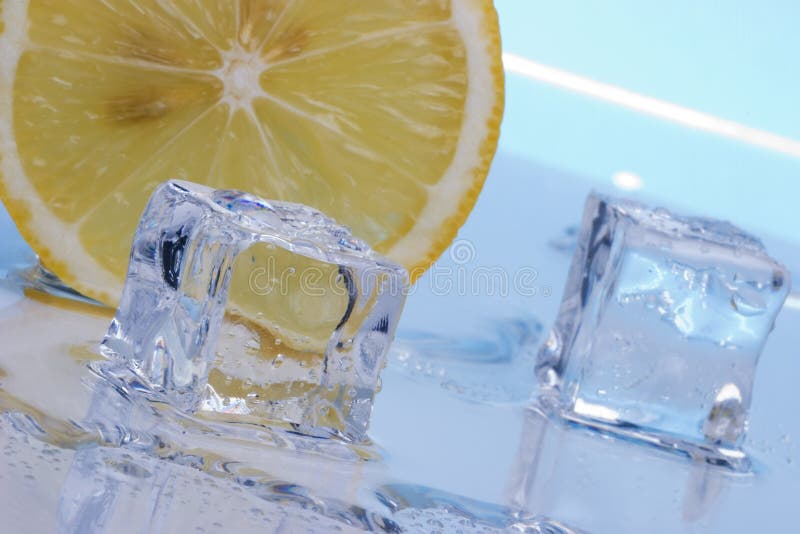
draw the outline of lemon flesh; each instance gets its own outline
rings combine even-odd
[[[0,4],[0,138],[0,195],[21,231],[48,267],[76,289],[109,304],[117,304],[125,274],[132,235],[147,198],[159,183],[175,177],[223,188],[244,190],[268,198],[304,203],[325,212],[417,277],[449,244],[474,203],[495,151],[503,102],[503,83],[496,15],[490,0],[341,0],[336,2],[243,0],[229,2],[132,0],[29,0]]]

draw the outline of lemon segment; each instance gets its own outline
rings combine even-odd
[[[78,55],[87,60],[93,59],[132,64],[142,63],[155,68],[159,66],[175,68],[214,69],[222,65],[221,52],[198,31],[196,22],[182,13],[183,3],[191,6],[191,2],[162,2],[158,0],[115,0],[107,2],[96,0],[89,2],[82,0],[32,0],[28,3],[27,16],[29,27],[27,36],[32,48],[48,48]],[[216,2],[203,2],[205,11],[212,9]],[[202,21],[205,17],[198,17],[197,21]]]

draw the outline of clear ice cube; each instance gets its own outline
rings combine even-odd
[[[368,425],[373,399],[380,386],[379,376],[404,303],[408,278],[405,269],[384,258],[320,212],[298,204],[267,201],[242,192],[218,190],[183,181],[170,181],[156,188],[144,212],[133,240],[127,277],[120,305],[100,348],[118,370],[133,371],[135,380],[181,409],[219,419],[284,425],[308,435],[363,439]]]
[[[591,194],[586,202],[577,250],[574,255],[557,321],[537,360],[537,374],[546,394],[566,418],[738,468],[745,464],[740,447],[745,433],[755,371],[759,355],[789,290],[789,272],[767,255],[760,241],[727,223],[708,219],[680,217],[662,209],[651,210],[635,202]]]

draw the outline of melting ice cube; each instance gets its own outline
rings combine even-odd
[[[368,246],[319,212],[301,205],[267,201],[236,191],[219,191],[180,180],[162,184],[151,196],[134,238],[126,283],[120,305],[101,347],[106,355],[133,372],[148,389],[163,395],[181,410],[205,412],[214,417],[242,421],[282,423],[308,435],[335,435],[355,441],[364,438],[374,397],[380,383],[379,374],[403,306],[408,280],[406,270],[373,252]]]
[[[557,322],[539,356],[536,374],[565,417],[735,467],[745,465],[740,447],[745,432],[756,363],[789,289],[788,270],[767,255],[761,242],[724,221],[680,217],[661,209],[652,210],[634,202],[591,194],[586,203],[578,247],[575,253]]]

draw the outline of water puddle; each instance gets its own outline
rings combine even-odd
[[[307,532],[352,531],[401,532],[568,532],[567,528],[501,504],[483,501],[401,478],[392,469],[395,447],[367,441],[355,444],[303,436],[283,429],[189,416],[143,394],[136,387],[105,375],[96,344],[112,317],[111,309],[28,290],[27,297],[0,309],[0,335],[7,342],[0,358],[0,442],[4,485],[21,484],[21,507],[29,509],[37,502],[39,520],[52,531],[142,532],[224,532],[235,525],[237,531]],[[474,402],[522,403],[529,396],[527,377],[516,380],[492,379],[484,383],[503,383],[505,388],[493,389],[483,386],[478,368],[509,378],[516,374],[531,376],[533,349],[542,331],[536,322],[486,326],[484,333],[454,345],[444,338],[416,332],[400,339],[389,366],[423,381],[436,379],[448,394]],[[442,372],[418,373],[417,366],[433,365]]]
[[[389,354],[389,364],[423,383],[438,385],[455,396],[474,402],[497,404],[524,404],[531,399],[536,353],[542,338],[543,326],[533,318],[499,321],[486,320],[475,325],[468,335],[453,337],[449,335],[423,331],[400,331]]]
[[[759,467],[751,476],[740,476],[658,450],[555,422],[550,416],[530,408],[535,357],[545,332],[537,320],[523,315],[500,321],[473,321],[446,335],[422,329],[401,329],[389,355],[367,442],[353,443],[309,437],[278,428],[186,415],[130,386],[104,375],[96,345],[112,317],[113,310],[36,291],[11,288],[16,296],[0,307],[0,334],[5,343],[0,355],[0,488],[7,503],[4,523],[9,531],[60,532],[257,532],[520,532],[524,533],[617,532],[620,525],[646,532],[656,517],[664,531],[704,532],[736,527],[744,501],[776,518],[797,492],[797,425],[780,415],[793,374],[785,370],[796,363],[778,349],[797,345],[790,314],[777,326],[759,371],[775,388],[756,386],[750,435],[745,448]]]

